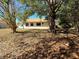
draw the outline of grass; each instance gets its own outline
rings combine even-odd
[[[21,32],[21,33],[16,33],[12,34],[14,33],[10,33],[12,32],[11,29],[0,29],[0,34],[1,32],[0,37],[0,58],[5,59],[10,59],[18,57],[20,59],[19,57],[23,55],[23,54],[27,54],[28,51],[29,55],[32,53],[36,53],[34,52],[38,53],[38,48],[37,50],[38,46],[43,49],[39,52],[42,52],[43,50],[47,49],[47,45],[49,48],[49,45],[52,45],[52,49],[51,47],[52,51],[53,49],[57,51],[58,51],[59,47],[63,47],[67,48],[68,47],[64,45],[68,42],[64,42],[66,41],[64,40],[61,41],[61,38],[60,41],[59,42],[54,45],[51,44],[55,43],[55,40],[56,40],[55,37],[63,38],[62,37],[66,36],[63,34],[56,35],[54,38],[54,35],[52,39],[52,35],[50,34],[53,34],[45,31],[47,30],[23,30],[25,31],[21,30]],[[74,37],[75,39],[78,38],[76,35],[69,34],[68,36],[71,38]],[[26,32],[24,33],[22,33],[22,32]],[[32,59],[33,59],[33,55],[34,56],[33,54]],[[53,39],[54,41],[52,41]],[[45,46],[45,49],[44,48]]]

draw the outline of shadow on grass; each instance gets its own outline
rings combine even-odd
[[[35,44],[35,50],[33,51],[29,50],[31,51],[27,51],[25,52],[21,55],[14,58],[15,59],[79,59],[79,46],[78,48],[79,44],[78,40],[79,42],[79,40],[75,38],[76,39],[71,38],[73,39],[69,38],[66,38],[65,37],[61,38],[46,38],[48,39],[44,38],[46,39],[40,41],[39,43]],[[61,42],[66,41],[68,42],[65,42],[65,44]],[[62,47],[61,45],[62,43]],[[64,46],[63,47],[63,45],[64,45]],[[68,47],[65,47],[66,46]]]
[[[78,57],[79,51],[79,47],[77,47],[78,44],[76,40],[68,38],[53,38],[55,39],[50,38],[49,39],[45,39],[41,41],[37,44],[36,43],[36,47],[35,51],[30,51],[27,53],[25,53],[20,56],[18,56],[18,59],[22,58],[23,59],[46,59],[44,58],[51,59],[70,59],[68,58],[73,59],[79,59],[79,55]],[[57,43],[61,43],[63,40],[68,42],[68,44],[67,48],[63,47],[63,43],[62,46],[58,45],[61,46],[57,48],[59,49],[52,50],[55,49],[53,48],[58,47],[54,45],[56,45]],[[53,47],[51,46],[54,46],[55,46],[56,47],[51,48]],[[53,44],[54,41],[56,42],[54,43]],[[51,42],[52,42],[52,44],[50,44]],[[67,43],[64,44],[67,45]],[[76,43],[77,43],[77,44],[76,45]],[[58,51],[57,52],[57,50],[58,50]]]

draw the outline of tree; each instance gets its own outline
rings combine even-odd
[[[33,15],[35,13],[29,9],[27,9],[25,8],[23,12],[24,13],[20,13],[19,11],[18,16],[19,19],[22,19],[20,20],[23,27],[25,27],[23,25],[25,24],[29,16]]]
[[[16,11],[14,3],[14,0],[0,0],[0,7],[1,17],[8,25],[13,31],[14,32],[16,32],[17,25],[16,24]]]
[[[74,0],[72,4],[72,12],[71,10],[72,18],[73,22],[75,27],[78,33],[79,31],[79,0]]]
[[[16,32],[17,25],[16,24],[16,18],[19,18],[21,22],[23,22],[24,25],[25,23],[27,18],[33,14],[33,13],[29,8],[27,9],[26,5],[23,5],[17,8],[15,6],[15,0],[1,0],[0,3],[0,7],[1,7],[0,11],[1,13],[1,17],[8,25],[13,31],[14,32]],[[25,10],[21,10],[20,12],[20,8],[24,9]],[[1,9],[2,9],[2,10],[1,11]],[[24,12],[21,12],[22,11]]]
[[[71,5],[70,7],[71,3],[71,0],[66,1],[68,0],[66,0],[61,7],[61,11],[60,9],[58,16],[59,15],[60,20],[59,25],[62,25],[60,26],[64,29],[64,33],[68,33],[68,31],[72,26],[71,11]]]
[[[56,17],[57,19],[57,12],[59,11],[59,7],[60,8],[63,1],[61,0],[20,0],[21,2],[27,4],[27,6],[30,6],[32,10],[36,12],[38,15],[43,16],[41,15],[46,16],[48,16],[49,22],[50,20],[50,26],[49,24],[50,28],[50,31],[54,33],[56,33],[55,26],[56,28],[55,21]]]
[[[48,13],[50,24],[50,28],[51,32],[56,33],[56,28],[55,21],[57,17],[57,12],[58,12],[60,7],[62,3],[62,1],[52,0],[46,0],[47,3],[49,8],[48,10],[49,12],[48,11],[49,15]]]

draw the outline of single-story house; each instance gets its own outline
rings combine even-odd
[[[23,25],[21,21],[19,24],[21,25],[18,25],[18,28],[31,29],[49,29],[48,22],[47,20],[43,19],[27,19],[25,23]]]

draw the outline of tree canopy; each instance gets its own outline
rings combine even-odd
[[[13,32],[16,32],[17,25],[16,25],[16,20],[19,17],[22,22],[22,20],[25,21],[27,18],[33,14],[33,12],[29,9],[26,8],[25,6],[27,5],[24,6],[24,5],[20,7],[18,7],[16,9],[15,0],[2,0],[0,1],[0,18],[2,18],[4,22],[5,21],[7,24],[13,30]],[[22,8],[26,10],[22,10],[23,12],[21,13],[21,11],[20,10]],[[25,8],[24,8],[25,7]]]
[[[19,8],[16,8],[15,3],[14,1],[16,0],[2,0],[0,2],[0,14],[1,18],[5,19],[7,20],[5,20],[7,24],[9,24],[11,28],[16,27],[17,27],[16,24],[16,19],[17,17],[21,19],[23,22],[24,23],[28,17],[34,14],[34,13],[38,13],[36,14],[41,18],[43,16],[47,17],[45,18],[48,19],[50,30],[51,32],[56,33],[56,25],[57,27],[55,20],[60,19],[60,23],[62,27],[65,23],[66,25],[69,24],[67,25],[71,24],[73,28],[74,26],[79,32],[78,28],[79,30],[79,24],[78,26],[79,20],[77,19],[79,19],[78,15],[79,17],[79,12],[78,8],[79,10],[78,4],[79,6],[79,1],[77,0],[17,0],[18,1],[23,5]],[[23,8],[22,12],[23,11],[22,13],[20,9],[20,8]]]

